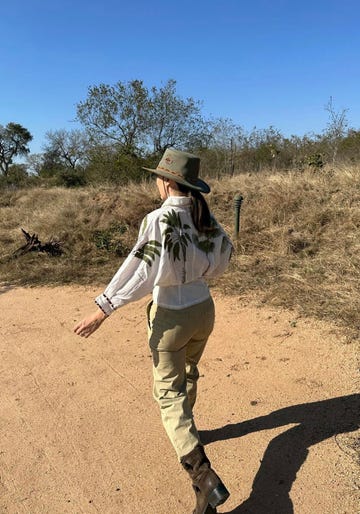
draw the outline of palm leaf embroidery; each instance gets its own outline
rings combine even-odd
[[[160,245],[162,244],[155,240],[151,240],[147,242],[143,245],[143,246],[135,251],[134,255],[140,259],[144,260],[149,266],[152,266],[153,261],[155,260],[156,256],[160,256],[160,251],[157,249],[162,246]]]
[[[198,235],[194,234],[193,235],[193,241],[196,247],[201,250],[207,254],[213,252],[215,245],[215,243],[209,238],[203,239],[199,239]]]
[[[193,234],[193,242],[197,248],[198,248],[207,254],[208,254],[214,251],[215,246],[215,242],[213,240],[220,235],[221,235],[221,230],[218,228],[216,228],[210,232],[205,234],[201,234],[200,239],[197,234]]]
[[[143,220],[141,230],[141,235],[143,235],[147,226],[147,216],[145,216],[145,218]]]
[[[174,209],[166,213],[161,221],[167,225],[167,228],[163,231],[164,241],[164,246],[168,253],[172,255],[174,262],[177,260],[183,262],[182,277],[182,282],[186,282],[186,271],[185,267],[186,257],[186,251],[188,244],[191,240],[190,235],[185,231],[191,229],[190,225],[186,224],[183,224],[179,213],[176,213]]]
[[[182,224],[180,214],[175,212],[175,209],[163,215],[165,216],[160,220],[169,226],[164,230],[163,235],[165,238],[164,245],[166,250],[170,253],[172,252],[174,261],[177,260],[181,260],[180,253],[180,249],[184,263],[186,260],[186,249],[191,239],[189,235],[185,230],[189,230],[191,227],[187,224]]]

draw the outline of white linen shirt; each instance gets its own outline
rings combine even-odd
[[[213,217],[214,230],[206,234],[198,232],[193,223],[191,213],[191,198],[170,196],[160,208],[149,213],[142,221],[137,242],[102,294],[95,299],[96,304],[108,315],[118,308],[130,302],[138,300],[152,292],[154,304],[171,309],[182,309],[206,300],[210,295],[205,278],[215,277],[223,273],[228,264],[233,247],[227,235]]]

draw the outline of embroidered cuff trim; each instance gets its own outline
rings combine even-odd
[[[107,317],[109,316],[100,304],[95,300],[96,305],[100,308],[100,309]]]
[[[104,294],[103,295],[103,296],[109,304],[113,311],[114,309],[115,311],[115,308],[113,304],[109,298]]]

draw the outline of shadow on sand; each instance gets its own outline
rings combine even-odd
[[[277,436],[270,442],[265,452],[259,469],[254,480],[250,497],[245,502],[225,514],[294,514],[294,509],[289,493],[298,471],[307,458],[309,447],[337,434],[351,432],[359,428],[360,418],[360,394],[355,394],[311,403],[291,406],[275,411],[270,414],[239,423],[230,424],[218,429],[200,432],[200,437],[205,445],[215,441],[242,437],[249,433],[297,423],[297,426],[293,427]]]

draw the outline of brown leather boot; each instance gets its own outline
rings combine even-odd
[[[198,446],[187,455],[181,458],[181,463],[184,468],[189,474],[191,478],[196,497],[196,506],[193,514],[209,514],[216,513],[216,507],[226,501],[229,497],[229,493],[219,477],[211,467],[210,462],[205,453],[203,446]]]

